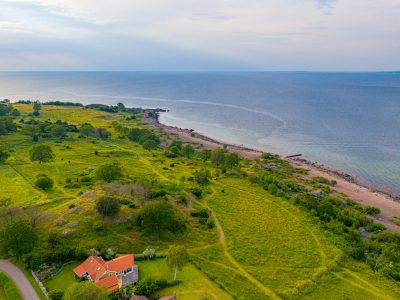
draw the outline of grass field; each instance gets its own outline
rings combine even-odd
[[[39,204],[47,217],[43,221],[47,231],[66,233],[73,243],[83,245],[88,248],[111,247],[119,253],[140,253],[148,246],[162,253],[172,244],[181,244],[188,247],[192,263],[188,265],[178,274],[181,284],[162,291],[156,294],[171,294],[176,291],[179,299],[241,299],[399,299],[400,288],[398,284],[372,272],[366,265],[349,260],[343,261],[343,255],[330,238],[308,214],[282,199],[273,196],[261,188],[250,183],[246,178],[233,177],[219,178],[206,188],[209,194],[189,205],[185,212],[188,216],[192,207],[211,209],[215,218],[216,227],[210,230],[199,224],[197,220],[189,219],[188,231],[184,234],[162,240],[145,235],[133,229],[128,222],[115,222],[105,221],[105,227],[101,234],[95,230],[93,224],[104,222],[94,210],[94,200],[104,193],[103,184],[96,182],[89,186],[67,187],[67,180],[77,181],[84,176],[93,177],[96,168],[107,162],[116,161],[120,163],[125,174],[124,181],[129,182],[146,178],[163,183],[173,183],[185,190],[194,183],[186,181],[182,184],[181,177],[189,178],[195,170],[205,167],[201,160],[180,158],[172,159],[165,156],[162,150],[146,151],[138,144],[119,138],[110,126],[115,119],[125,123],[125,116],[76,107],[61,107],[43,106],[39,120],[62,120],[77,124],[89,122],[96,126],[107,127],[114,135],[108,140],[78,139],[76,135],[60,141],[45,138],[41,142],[52,146],[56,159],[49,163],[41,164],[29,161],[29,151],[33,144],[31,138],[20,133],[0,136],[0,143],[12,151],[7,164],[0,167],[0,180],[1,198],[11,197],[15,206],[25,207]],[[170,279],[173,275],[162,258],[152,261],[138,261],[141,279],[148,277]],[[75,281],[72,272],[75,263],[64,267],[61,273],[44,284],[49,290],[58,289],[64,290]],[[45,192],[34,186],[37,174],[46,174],[55,181],[54,189]],[[131,220],[136,210],[123,206],[121,213],[122,220]],[[22,112],[32,111],[30,105],[17,105]],[[64,225],[79,222],[76,227],[69,228]],[[63,220],[63,225],[55,225],[55,220]],[[129,125],[138,124],[137,119]]]
[[[74,283],[78,282],[77,281],[74,275],[73,270],[76,266],[80,264],[80,262],[74,262],[63,266],[61,272],[57,275],[53,277],[49,280],[45,282],[45,286],[48,291],[56,290],[60,290],[65,291],[68,287]]]
[[[2,272],[0,272],[0,299],[13,300],[22,300],[22,297],[19,292],[17,288],[10,278]]]
[[[208,279],[202,272],[195,268],[192,264],[187,264],[178,274],[177,279],[182,281],[180,284],[157,292],[156,295],[172,295],[175,291],[178,299],[186,300],[197,299],[206,299],[215,300],[219,299],[223,300],[232,298],[231,296],[222,290],[213,282]],[[139,267],[139,278],[142,279],[146,278],[165,279],[172,280],[173,276],[173,272],[168,267],[164,259],[157,259],[150,261],[138,261],[137,264]]]

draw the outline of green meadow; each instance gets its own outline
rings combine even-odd
[[[371,269],[366,263],[356,261],[343,251],[342,241],[320,226],[319,221],[316,217],[283,198],[250,181],[244,173],[255,173],[253,163],[244,160],[241,171],[223,175],[218,167],[197,157],[167,157],[162,147],[154,150],[146,150],[140,144],[123,137],[113,126],[116,122],[129,128],[142,127],[139,117],[128,120],[126,112],[111,113],[79,107],[48,106],[43,104],[38,120],[55,122],[59,120],[78,126],[87,123],[110,130],[111,136],[107,139],[81,138],[78,133],[70,133],[64,138],[40,138],[39,142],[33,142],[32,137],[22,134],[24,124],[20,122],[17,132],[0,136],[0,144],[12,154],[5,164],[0,165],[0,198],[11,198],[11,206],[27,209],[34,207],[40,208],[40,219],[39,244],[36,249],[48,247],[48,233],[57,234],[70,244],[85,250],[110,248],[118,254],[131,253],[140,254],[147,248],[152,248],[163,257],[172,244],[183,245],[188,251],[191,261],[177,274],[180,284],[155,292],[160,295],[177,293],[178,299],[362,299],[400,299],[400,284]],[[161,238],[139,230],[136,221],[141,209],[147,202],[137,195],[123,197],[130,205],[122,205],[117,218],[102,218],[95,209],[96,199],[110,192],[123,189],[114,182],[109,183],[95,180],[96,171],[100,166],[115,161],[121,166],[124,176],[117,181],[124,186],[134,183],[136,187],[142,182],[167,192],[163,196],[186,221],[186,230],[178,234],[171,234]],[[150,278],[171,280],[174,274],[168,267],[164,258],[137,261],[140,279]],[[60,273],[44,283],[48,290],[65,290],[76,281],[71,271],[81,260],[76,260],[71,264],[65,265]],[[45,163],[31,162],[30,150],[37,143],[51,146],[55,160]],[[210,183],[202,186],[193,180],[193,174],[204,169],[210,170],[211,176]],[[54,181],[53,187],[47,191],[39,188],[34,184],[40,174],[45,174]],[[207,208],[214,225],[208,227],[190,213]],[[22,114],[15,120],[31,118],[32,105],[14,105]],[[174,138],[156,130],[162,141],[170,141]],[[202,195],[198,198],[190,192],[195,188],[202,188]],[[183,204],[177,200],[183,194],[187,203]],[[4,293],[0,285],[0,300]]]

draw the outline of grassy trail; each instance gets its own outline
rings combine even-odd
[[[212,212],[212,217],[215,223],[217,230],[219,234],[219,241],[222,246],[224,254],[229,261],[233,265],[238,269],[239,273],[271,299],[282,299],[270,289],[264,285],[255,278],[244,269],[235,259],[230,253],[226,243],[225,234],[219,221],[216,215],[207,204],[206,200],[205,203],[198,202],[200,205],[208,209]],[[206,198],[209,198],[215,195],[215,188],[211,186],[212,193]]]

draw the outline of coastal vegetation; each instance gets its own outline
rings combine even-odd
[[[76,283],[70,268],[90,254],[98,254],[108,259],[120,254],[135,253],[140,272],[137,285],[112,296],[116,299],[126,299],[133,289],[147,295],[177,292],[179,299],[322,299],[360,299],[397,299],[400,294],[400,235],[387,229],[373,218],[381,212],[373,206],[362,206],[345,196],[334,191],[335,182],[321,177],[305,178],[305,170],[297,169],[274,154],[265,153],[257,160],[246,159],[224,148],[206,149],[199,144],[180,139],[153,126],[143,125],[142,119],[155,119],[155,113],[140,109],[127,108],[121,103],[115,106],[55,102],[43,103],[25,101],[18,104],[2,103],[0,107],[0,171],[1,257],[16,257],[29,270],[34,270],[54,297],[83,297],[93,292],[93,286]]]

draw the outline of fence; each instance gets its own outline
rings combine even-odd
[[[41,290],[45,296],[47,300],[51,299],[50,298],[48,293],[46,289],[42,283],[33,271],[31,271],[31,273],[35,280],[39,286]]]

